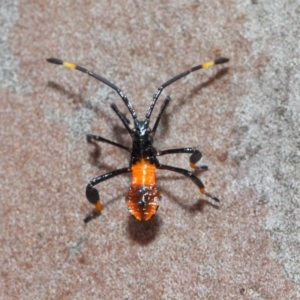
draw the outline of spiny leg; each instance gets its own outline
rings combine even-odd
[[[157,156],[161,156],[166,154],[185,153],[192,153],[189,159],[190,161],[190,166],[191,168],[200,170],[204,171],[208,170],[208,167],[204,165],[202,166],[197,166],[196,163],[201,159],[202,155],[200,151],[198,149],[190,147],[185,148],[171,149],[158,151]]]
[[[206,62],[200,65],[195,66],[190,69],[179,74],[170,79],[159,87],[155,93],[152,100],[146,113],[146,118],[149,119],[154,108],[155,104],[164,88],[170,85],[176,81],[186,76],[191,73],[200,69],[208,68],[218,64],[222,64],[227,62],[230,60],[227,58],[218,58],[217,60],[211,61]]]
[[[129,121],[123,113],[121,113],[115,104],[112,104],[111,107],[120,119],[122,122],[124,126],[127,130],[130,135],[132,132],[132,131],[128,125],[129,123]]]
[[[104,181],[119,175],[132,172],[130,168],[121,168],[123,169],[118,169],[99,176],[92,179],[88,185],[86,187],[86,194],[87,200],[95,206],[92,212],[89,213],[84,220],[84,223],[87,223],[101,214],[102,206],[100,199],[99,193],[97,189],[92,186],[94,186]]]
[[[190,178],[194,184],[198,187],[201,193],[209,197],[215,201],[219,202],[219,199],[211,194],[206,192],[205,189],[204,185],[200,179],[191,172],[187,170],[180,168],[179,168],[172,166],[160,164],[158,166],[157,164],[157,169],[168,170],[181,174]]]
[[[99,75],[86,69],[86,68],[79,66],[73,63],[68,62],[55,58],[49,58],[46,60],[50,63],[51,63],[59,65],[63,65],[63,66],[71,69],[75,69],[84,73],[86,73],[90,76],[98,80],[115,90],[124,102],[132,116],[134,120],[135,118],[136,120],[137,116],[129,100],[126,96],[127,95],[123,94],[122,90],[112,83],[106,79]]]
[[[98,141],[110,144],[117,147],[127,150],[129,153],[131,150],[130,148],[117,143],[109,140],[97,135],[87,134],[86,139],[87,137],[87,142],[91,143],[89,142],[93,141],[91,140]]]
[[[167,96],[167,97],[164,101],[162,105],[159,113],[155,123],[153,127],[153,135],[155,135],[156,131],[162,115],[165,110],[171,99],[170,96]]]

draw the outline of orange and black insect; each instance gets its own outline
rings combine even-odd
[[[198,65],[173,77],[160,86],[155,93],[146,113],[144,121],[139,120],[129,100],[118,87],[106,79],[80,66],[54,58],[49,58],[47,61],[54,64],[62,65],[71,69],[75,69],[88,74],[116,91],[127,107],[133,119],[134,125],[133,130],[129,127],[127,118],[119,110],[114,103],[110,106],[117,115],[132,138],[132,144],[131,148],[125,146],[97,135],[87,134],[87,141],[97,141],[107,143],[125,150],[130,153],[130,162],[128,167],[123,168],[112,171],[94,178],[89,182],[86,188],[86,196],[89,202],[95,206],[93,211],[87,215],[84,221],[86,223],[100,215],[102,207],[98,190],[93,187],[104,181],[112,178],[121,174],[132,173],[131,186],[126,196],[126,204],[130,213],[138,220],[145,221],[149,220],[156,212],[160,203],[161,195],[156,186],[156,169],[172,171],[183,175],[191,179],[193,183],[197,186],[201,193],[209,197],[215,201],[219,202],[219,199],[206,192],[202,181],[194,174],[188,170],[160,163],[157,157],[168,154],[181,153],[187,153],[191,154],[189,159],[191,168],[205,171],[209,168],[206,166],[197,166],[196,163],[201,159],[202,155],[198,149],[191,147],[179,148],[164,150],[157,150],[153,145],[153,140],[162,115],[170,101],[169,95],[163,103],[152,129],[149,127],[150,119],[153,109],[163,89],[178,80],[195,71],[213,66],[217,64],[223,64],[230,60],[226,58],[221,58]]]

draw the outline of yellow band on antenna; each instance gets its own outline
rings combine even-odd
[[[213,61],[208,61],[210,62],[206,62],[202,64],[202,68],[208,68],[215,65],[215,62]]]
[[[72,63],[67,62],[63,62],[63,66],[64,66],[71,69],[76,69],[76,65]]]

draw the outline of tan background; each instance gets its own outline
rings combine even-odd
[[[1,83],[0,118],[1,164],[0,223],[0,299],[300,299],[299,236],[300,213],[299,204],[299,164],[300,160],[299,121],[300,105],[299,90],[300,7],[298,1],[125,1],[62,1],[1,1],[0,79]],[[114,91],[84,74],[46,63],[46,57],[57,57],[77,63],[94,71],[117,84],[131,100],[138,114],[142,118],[156,88],[172,76],[202,62],[221,56],[229,57],[231,63],[195,73],[169,87],[163,92],[159,104],[170,93],[172,98],[157,135],[155,145],[161,149],[189,146],[197,146],[203,153],[203,163],[209,165],[210,170],[201,176],[208,190],[222,199],[219,207],[199,194],[197,189],[187,178],[168,172],[158,172],[158,185],[164,197],[156,217],[147,223],[138,223],[129,216],[123,199],[130,185],[130,176],[121,176],[98,185],[104,207],[101,217],[84,226],[82,220],[91,208],[84,195],[87,182],[93,177],[128,164],[128,157],[124,151],[105,144],[99,146],[99,157],[93,160],[90,153],[96,150],[85,142],[85,133],[94,133],[130,146],[130,139],[108,104],[114,103],[129,116],[121,100]],[[188,155],[161,157],[162,162],[188,168]]]

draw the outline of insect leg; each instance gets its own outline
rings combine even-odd
[[[167,97],[164,101],[161,107],[159,114],[153,127],[153,134],[155,135],[156,130],[160,121],[162,115],[165,110],[171,99],[170,96],[167,96]]]
[[[211,194],[206,192],[205,189],[204,185],[200,179],[191,172],[187,170],[180,168],[179,168],[172,166],[160,164],[156,166],[157,168],[158,169],[167,170],[171,171],[176,172],[190,178],[194,184],[198,187],[201,193],[209,197],[215,201],[219,202],[219,199]]]
[[[87,137],[87,142],[90,143],[94,140],[94,141],[98,141],[110,144],[117,147],[127,150],[129,153],[131,150],[130,148],[117,143],[109,140],[97,135],[87,134],[86,139]]]
[[[158,151],[157,156],[161,156],[166,154],[183,153],[191,153],[191,155],[189,159],[191,168],[195,169],[199,169],[203,171],[209,170],[207,166],[197,166],[196,163],[200,160],[202,156],[201,152],[197,149],[192,147],[186,147],[188,148],[184,148],[170,149],[166,150]]]
[[[123,169],[118,169],[99,176],[92,179],[86,188],[86,194],[87,200],[95,206],[94,210],[88,214],[84,220],[84,223],[87,223],[101,214],[102,206],[100,199],[99,193],[97,189],[93,187],[99,183],[119,175],[131,172],[131,168],[121,168]]]
[[[117,115],[121,120],[124,126],[127,130],[131,135],[132,131],[128,125],[129,123],[129,121],[123,113],[121,113],[115,104],[112,104],[111,107]]]

